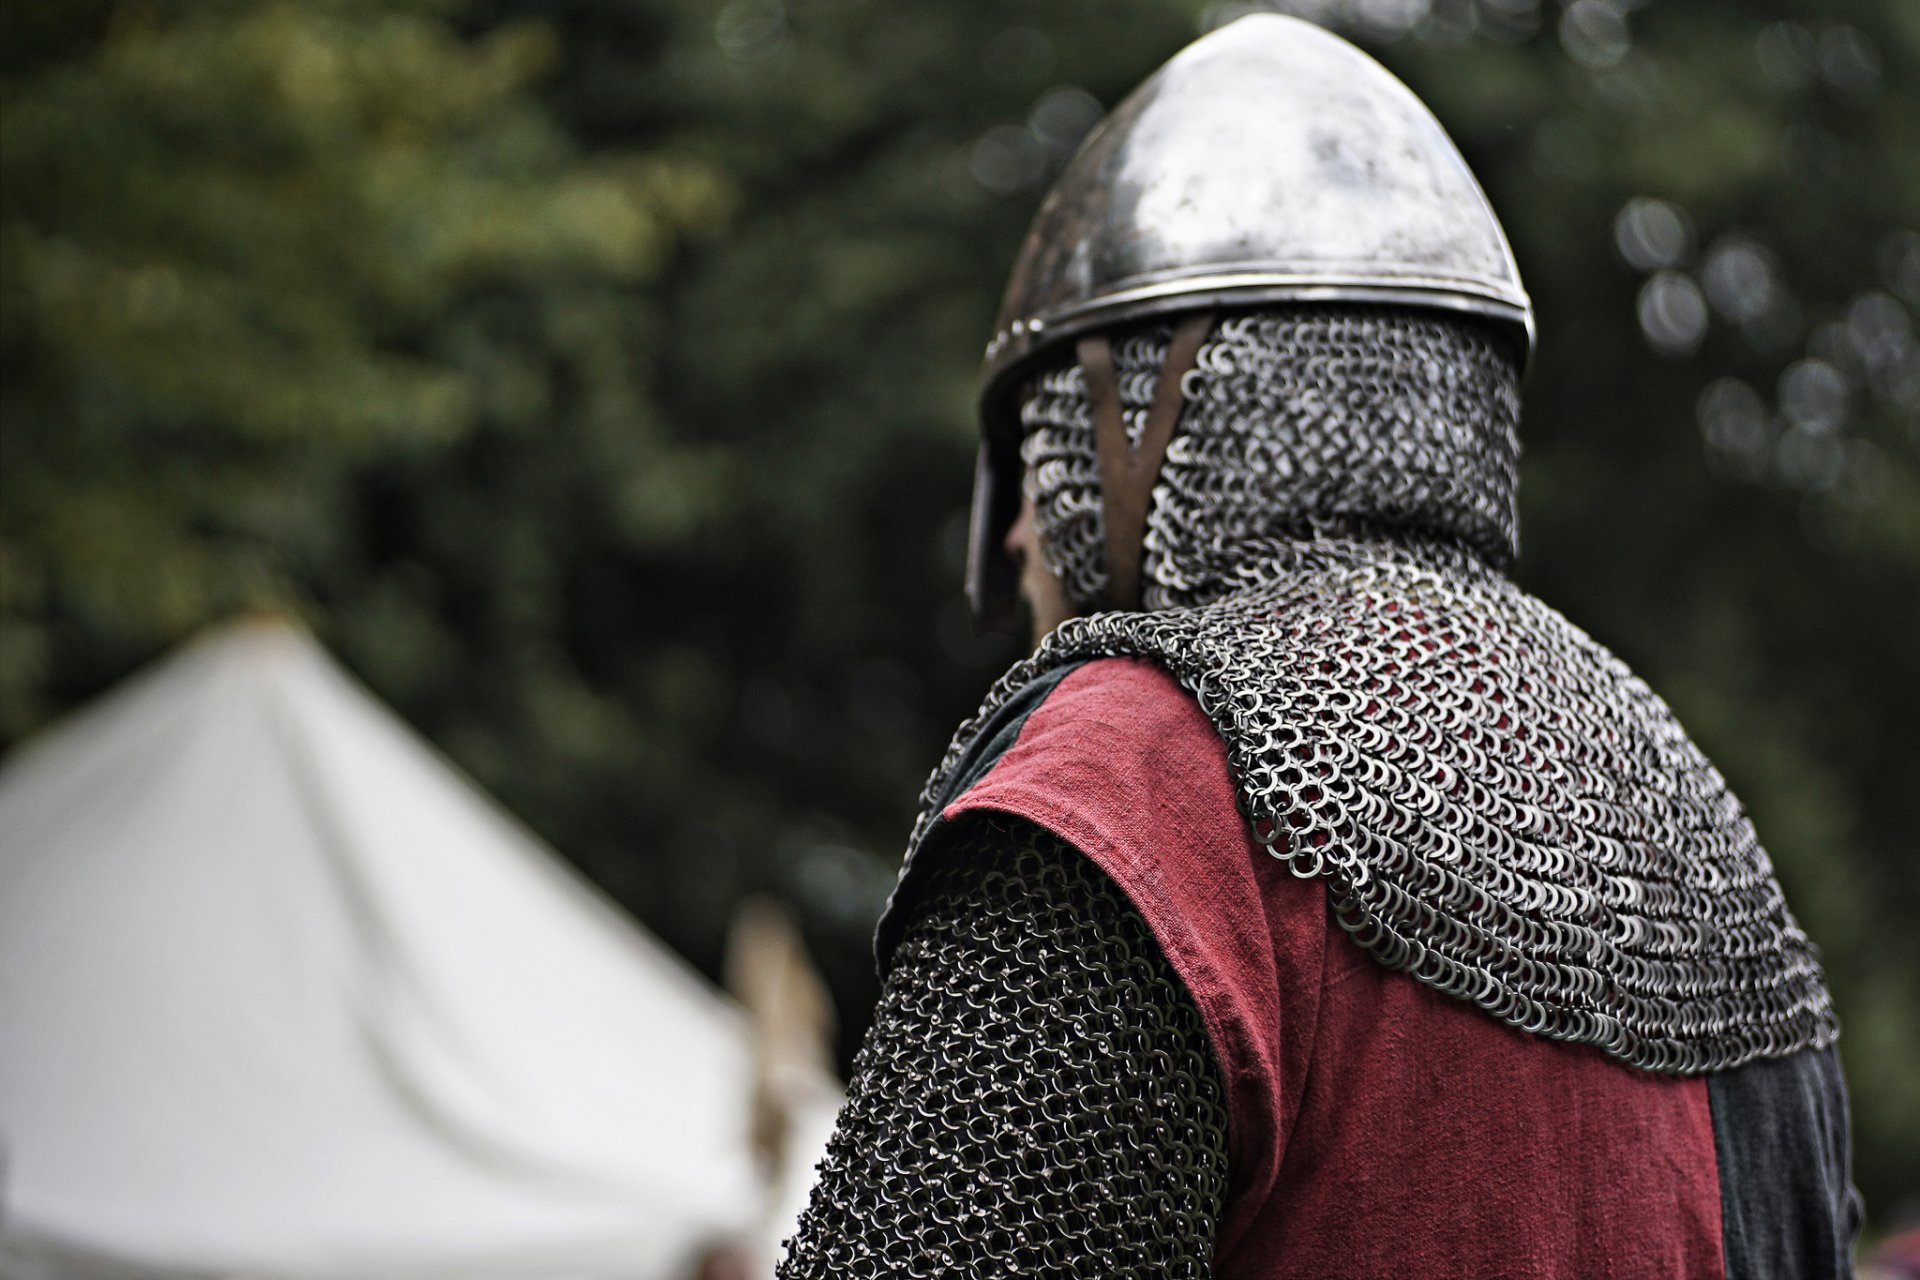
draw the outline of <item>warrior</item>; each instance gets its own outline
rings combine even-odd
[[[844,1110],[781,1276],[1820,1277],[1846,1275],[1858,1222],[1834,1013],[1815,951],[1789,911],[1744,809],[1656,695],[1603,647],[1515,584],[1519,382],[1533,342],[1533,314],[1502,230],[1462,158],[1413,93],[1357,49],[1306,22],[1260,14],[1227,25],[1181,52],[1110,114],[1048,194],[1016,266],[985,370],[969,590],[977,612],[1004,615],[1021,587],[1044,639],[995,686],[935,771],[877,942],[884,987]]]

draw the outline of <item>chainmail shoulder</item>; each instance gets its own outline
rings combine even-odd
[[[1301,304],[1230,314],[1217,321],[1181,385],[1182,411],[1147,512],[1141,612],[1099,613],[1068,622],[1000,682],[930,781],[914,843],[925,835],[955,764],[993,713],[1042,673],[1106,654],[1155,659],[1192,693],[1225,742],[1241,810],[1257,840],[1298,875],[1323,878],[1342,926],[1382,962],[1534,1033],[1596,1046],[1637,1067],[1690,1074],[1831,1043],[1838,1026],[1812,946],[1791,916],[1744,810],[1665,705],[1612,654],[1502,576],[1517,550],[1518,353],[1485,324],[1407,308]],[[1097,453],[1084,377],[1070,351],[1029,377],[1022,409],[1027,491],[1046,555],[1078,608],[1092,608],[1106,586]],[[1164,323],[1116,331],[1112,351],[1128,429],[1140,431],[1169,340]]]
[[[1833,1042],[1838,1026],[1813,948],[1790,914],[1745,810],[1657,696],[1602,646],[1459,546],[1358,528],[1262,545],[1264,558],[1244,560],[1238,587],[1207,605],[1156,612],[1100,614],[1068,621],[1000,681],[933,776],[915,842],[933,825],[932,799],[986,717],[1033,679],[1056,666],[1111,654],[1155,659],[1192,693],[1225,741],[1242,812],[1258,842],[1299,876],[1323,878],[1340,925],[1383,963],[1535,1034],[1594,1045],[1636,1067],[1680,1073],[1708,1072]]]
[[[782,1280],[896,1276],[1206,1277],[1227,1183],[1225,1100],[1199,1014],[1140,917],[1117,888],[1076,850],[1026,823],[978,815],[943,832],[941,854],[895,956],[814,1191],[778,1272]]]

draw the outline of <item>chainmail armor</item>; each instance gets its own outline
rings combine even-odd
[[[1518,384],[1515,349],[1498,329],[1403,309],[1325,306],[1233,314],[1217,323],[1183,383],[1184,408],[1149,509],[1143,559],[1143,605],[1150,610],[1197,603],[1230,579],[1253,537],[1294,529],[1317,518],[1351,517],[1454,536],[1504,568],[1517,556]],[[1105,591],[1104,534],[1092,411],[1080,365],[1069,356],[1029,378],[1022,403],[1022,453],[1037,523],[1049,560],[1077,608],[1093,608]],[[1114,365],[1130,442],[1140,436],[1171,336],[1169,324],[1123,329],[1113,340]]]
[[[1189,690],[1224,739],[1242,813],[1258,841],[1299,876],[1323,878],[1340,925],[1382,962],[1532,1033],[1594,1045],[1635,1067],[1692,1075],[1832,1043],[1838,1026],[1813,948],[1791,916],[1745,811],[1659,698],[1608,651],[1501,573],[1513,547],[1515,367],[1475,324],[1382,311],[1367,323],[1334,308],[1300,308],[1227,320],[1202,356],[1148,521],[1146,610],[1070,619],[1000,681],[931,778],[908,860],[931,825],[950,772],[991,714],[1032,679],[1057,666],[1115,654],[1155,659]],[[1097,598],[1102,541],[1083,511],[1095,465],[1084,390],[1064,363],[1034,379],[1026,405],[1030,483],[1045,543],[1078,600]],[[1117,342],[1125,403],[1137,412],[1162,333]],[[1348,334],[1355,352],[1285,370],[1307,334]]]
[[[1200,1015],[1143,922],[1118,888],[1072,847],[1023,822],[981,817],[954,827],[895,956],[808,1207],[777,1274],[784,1280],[917,1276],[1188,1277],[1207,1277],[1227,1179],[1226,1107]]]

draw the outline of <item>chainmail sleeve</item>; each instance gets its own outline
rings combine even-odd
[[[1076,849],[1023,822],[975,817],[957,826],[895,955],[870,1031],[856,1059],[847,1103],[778,1276],[783,1280],[831,1277],[1207,1277],[1228,1176],[1225,1102],[1200,1015],[1139,915],[1119,890]]]

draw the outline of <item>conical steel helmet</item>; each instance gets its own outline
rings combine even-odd
[[[1187,46],[1117,106],[1088,139],[1044,200],[1017,260],[986,357],[981,405],[983,442],[976,480],[967,588],[978,619],[997,622],[1012,602],[1013,572],[1001,544],[1021,505],[1017,385],[1036,360],[1081,335],[1116,323],[1199,308],[1307,301],[1376,302],[1442,308],[1511,324],[1530,353],[1534,318],[1510,248],[1484,193],[1435,118],[1408,88],[1355,46],[1309,22],[1261,13],[1239,19]]]

